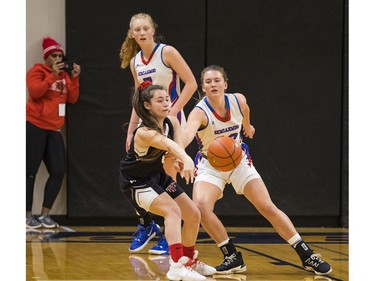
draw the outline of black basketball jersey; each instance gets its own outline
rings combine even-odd
[[[133,138],[128,153],[121,161],[120,166],[120,173],[126,176],[126,178],[141,179],[149,178],[158,174],[163,171],[163,165],[162,161],[164,154],[161,154],[158,158],[151,161],[145,161],[140,158],[135,151],[134,146],[134,137]],[[173,140],[174,133],[173,126],[171,122],[168,118],[165,118],[163,123],[165,127],[165,136]],[[146,158],[153,151],[158,149],[151,147],[147,151],[146,155],[142,155],[142,159],[144,157]],[[137,128],[134,132],[134,136],[136,135]]]

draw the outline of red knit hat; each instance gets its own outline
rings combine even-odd
[[[44,37],[43,40],[42,46],[43,48],[43,58],[45,59],[52,53],[58,51],[64,53],[64,52],[60,44],[53,39],[49,37]]]

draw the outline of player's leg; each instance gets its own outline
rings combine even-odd
[[[222,194],[222,190],[217,186],[208,182],[202,181],[197,181],[194,183],[193,194],[193,200],[198,207],[201,213],[201,225],[215,242],[223,253],[224,259],[223,263],[215,268],[218,274],[229,274],[242,272],[246,270],[246,266],[243,261],[241,253],[237,251],[233,243],[229,237],[224,226],[214,212],[214,206],[217,200],[221,198]]]
[[[182,216],[180,206],[165,192],[156,197],[152,203],[149,210],[153,213],[158,215],[164,217],[165,235],[169,245],[171,260],[171,265],[169,270],[166,275],[169,280],[184,280],[203,281],[207,278],[197,272],[191,269],[191,263],[189,258],[185,256],[182,242],[181,223]],[[177,197],[188,196],[184,193]],[[197,217],[195,216],[193,211],[192,216]],[[176,200],[179,201],[183,203],[181,200]],[[198,213],[198,219],[199,217],[199,211]],[[197,222],[199,226],[199,220]]]
[[[195,249],[195,245],[199,230],[201,218],[199,209],[189,197],[185,192],[176,197],[175,200],[179,207],[180,207],[183,221],[184,221],[182,229],[182,240],[184,256],[186,256],[191,259],[189,266],[202,275],[207,276],[212,275],[216,272],[215,268],[205,264],[198,259],[199,252]]]
[[[271,199],[268,191],[262,179],[261,178],[257,178],[249,181],[244,187],[243,192],[245,196],[255,207],[272,225],[281,237],[289,243],[298,254],[302,262],[303,266],[307,269],[313,270],[317,274],[322,275],[329,274],[332,270],[331,266],[326,262],[321,259],[319,254],[315,254],[303,240],[297,232],[293,224],[287,215],[275,206]]]

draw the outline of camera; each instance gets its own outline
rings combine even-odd
[[[61,69],[63,70],[67,72],[68,72],[72,71],[74,67],[73,68],[74,62],[72,61],[63,61],[64,63],[64,67]]]

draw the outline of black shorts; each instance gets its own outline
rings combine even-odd
[[[156,197],[154,197],[161,194],[166,191],[173,200],[185,191],[169,176],[165,172],[161,172],[161,173],[155,176],[145,179],[133,179],[124,175],[120,175],[120,188],[125,197],[127,197],[140,216],[144,217],[148,211],[148,207]]]

